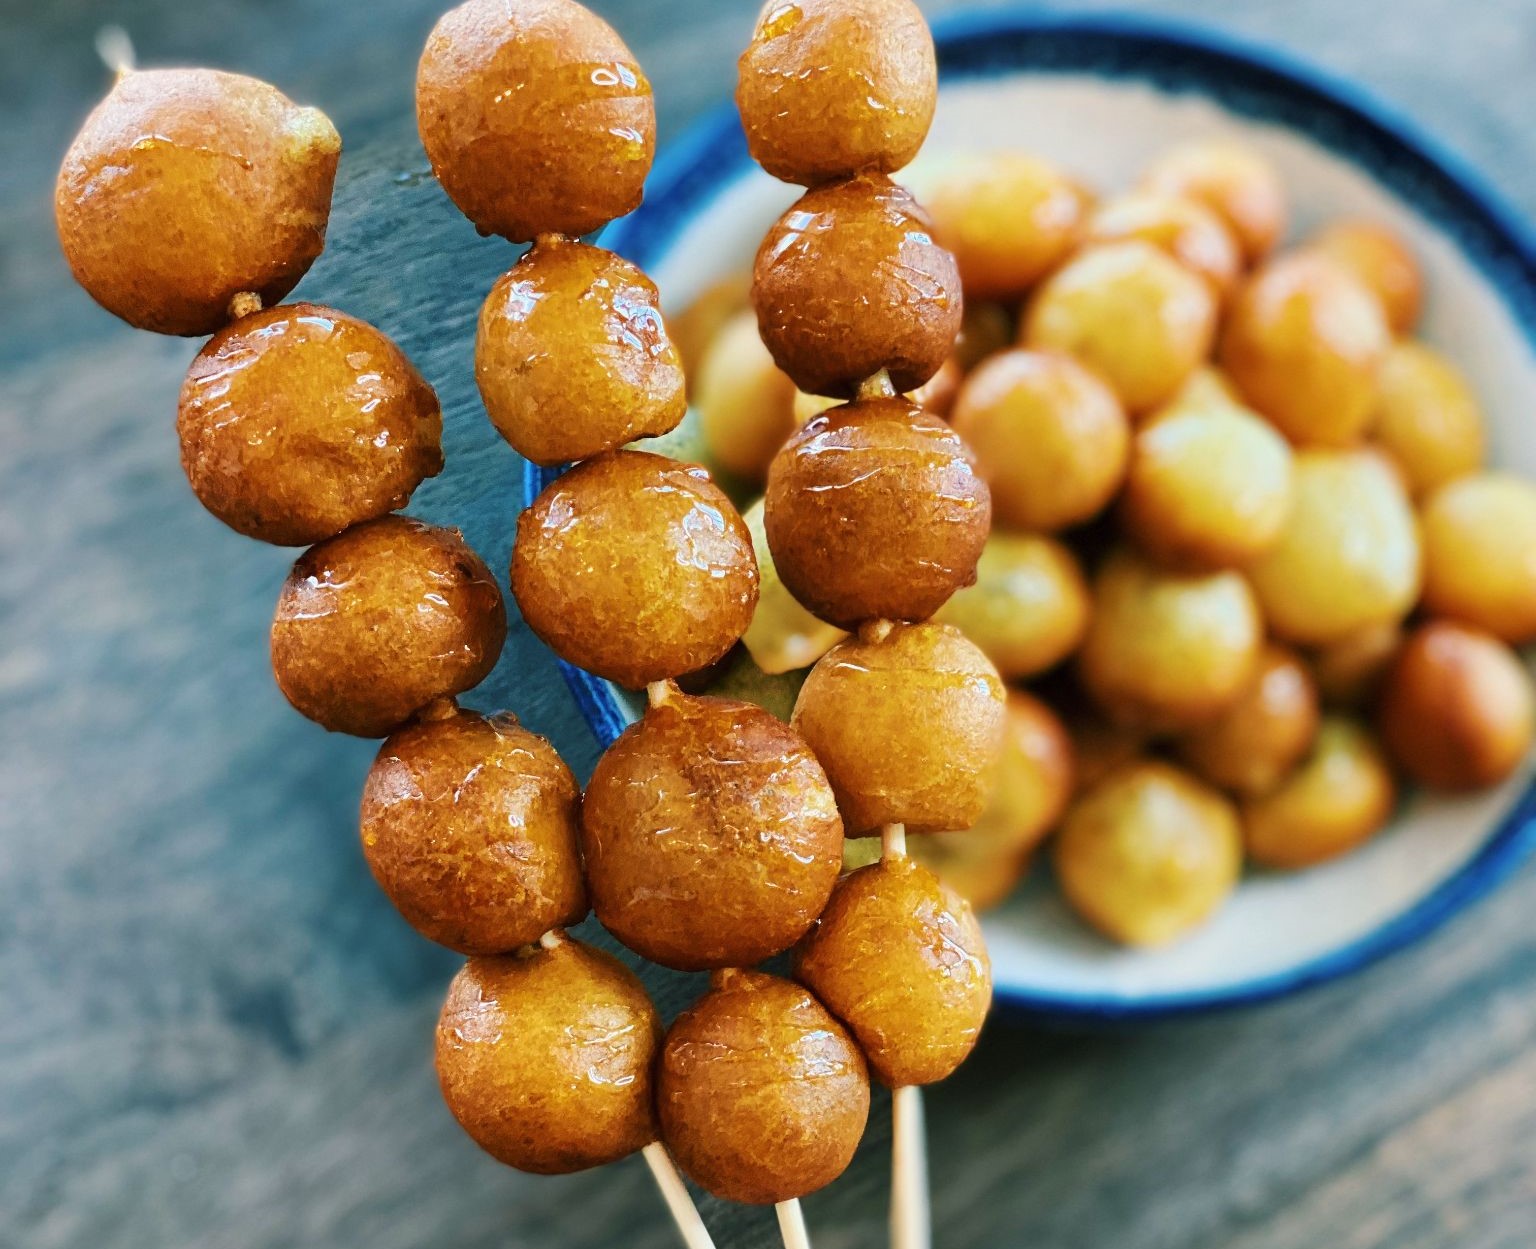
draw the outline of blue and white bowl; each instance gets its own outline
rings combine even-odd
[[[956,17],[936,27],[942,88],[927,155],[1015,147],[1050,159],[1096,188],[1128,187],[1152,155],[1178,140],[1213,135],[1236,137],[1273,160],[1291,193],[1296,234],[1341,214],[1378,219],[1404,233],[1421,257],[1430,293],[1421,332],[1463,366],[1486,405],[1494,462],[1536,477],[1536,359],[1527,326],[1536,325],[1536,245],[1525,226],[1473,173],[1357,90],[1287,59],[1201,30],[1132,18],[1078,18],[990,12]],[[1172,949],[1128,952],[1098,939],[1071,916],[1048,882],[1035,882],[986,920],[1000,1005],[1037,1014],[1092,1019],[1142,1017],[1265,1000],[1351,972],[1419,938],[1492,888],[1536,846],[1536,786],[1524,771],[1499,789],[1458,801],[1412,795],[1387,831],[1347,859],[1300,874],[1251,874],[1214,922]],[[657,163],[643,208],[609,228],[602,242],[637,262],[657,280],[669,308],[682,308],[713,282],[747,266],[764,231],[797,194],[751,164],[733,107],[726,105],[701,123]],[[607,683],[567,666],[564,674],[602,746],[632,718],[631,704]],[[530,468],[526,485],[529,499],[554,475]]]

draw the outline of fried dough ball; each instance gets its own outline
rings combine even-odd
[[[982,474],[990,483],[998,522],[1016,528],[1053,532],[1086,521],[1105,507],[1123,481],[1129,447],[1129,424],[1116,394],[1094,373],[1063,352],[1014,349],[991,356],[968,376],[950,416],[953,427],[974,451]]]
[[[1103,376],[1132,415],[1152,409],[1175,393],[1209,354],[1217,319],[1217,300],[1204,280],[1149,242],[1136,239],[1090,246],[1053,273],[1037,290],[1026,311],[1021,342],[1025,347],[1065,351]]]
[[[680,354],[687,377],[692,381],[712,343],[729,321],[749,305],[750,271],[743,269],[710,284],[682,310],[666,315],[667,329]]]
[[[954,347],[964,309],[954,256],[933,241],[921,210],[906,190],[877,175],[834,183],[809,191],[771,227],[756,255],[752,296],[762,338],[779,366],[805,392],[850,398],[863,380],[885,369],[898,392],[914,390],[938,371]]]
[[[951,626],[930,623],[871,628],[834,646],[809,672],[795,705],[793,721],[828,774],[848,833],[853,836],[892,823],[904,823],[910,833],[965,828],[975,823],[986,807],[1000,756],[1005,722],[1005,690],[996,670],[979,649]]]
[[[1218,298],[1224,298],[1235,287],[1243,268],[1243,256],[1235,236],[1220,216],[1196,199],[1142,191],[1134,191],[1100,205],[1087,222],[1086,238],[1089,243],[1104,243],[1138,239],[1158,247],[1189,270],[1204,278]]]
[[[823,620],[846,629],[875,618],[918,620],[931,616],[959,587],[971,584],[991,523],[989,490],[973,467],[967,447],[949,425],[902,398],[861,400],[828,411],[808,422],[780,451],[769,468],[765,508],[765,529],[779,577],[801,603]]]
[[[1155,946],[1171,943],[1209,919],[1236,887],[1241,867],[1241,841],[1236,810],[1225,797],[1179,769],[1157,761],[1144,761],[1119,767],[1088,790],[1070,810],[1054,845],[1055,871],[1067,901],[1085,920],[1111,939],[1128,945]]]
[[[1411,493],[1417,498],[1456,478],[1473,473],[1482,466],[1485,452],[1484,423],[1480,405],[1462,373],[1447,357],[1422,342],[1402,341],[1395,343],[1379,374],[1379,394],[1373,436],[1403,471]]]
[[[1368,628],[1399,621],[1415,603],[1420,585],[1420,541],[1416,521],[1397,474],[1379,454],[1368,450],[1304,449],[1296,453],[1293,471],[1293,505],[1279,543],[1248,568],[1250,580],[1272,631],[1290,642],[1325,646]]]
[[[909,393],[907,397],[925,411],[939,417],[948,419],[966,374],[953,353],[930,379]]]
[[[775,364],[759,334],[756,318],[750,309],[743,309],[728,320],[703,354],[692,393],[712,463],[746,482],[761,483],[773,458],[799,424],[795,407],[797,392],[793,383]]]
[[[1308,244],[1351,271],[1381,302],[1388,325],[1395,334],[1401,335],[1410,332],[1418,320],[1423,298],[1423,281],[1417,260],[1404,240],[1395,231],[1377,222],[1348,220],[1336,222],[1324,229]]]
[[[912,0],[770,0],[761,11],[751,42],[739,60],[736,100],[752,157],[770,174],[785,181],[810,186],[864,172],[890,173],[911,162],[929,131],[937,98],[937,65],[932,37],[921,11]]]
[[[611,955],[566,937],[513,954],[471,957],[451,983],[436,1032],[436,1065],[445,1101],[460,1125],[489,1154],[511,1167],[538,1174],[564,1174],[616,1161],[658,1139],[652,1100],[652,1070],[662,1035],[656,1012],[640,981]]]
[[[1445,484],[1427,498],[1420,517],[1424,546],[1424,605],[1427,610],[1482,629],[1517,647],[1536,639],[1536,485],[1506,472],[1481,472]]]
[[[589,911],[578,848],[578,787],[569,769],[545,739],[521,727],[510,713],[487,717],[443,703],[386,739],[365,782],[360,819],[363,853],[378,884],[410,924],[427,938],[466,954],[502,953],[534,942],[550,929],[580,922]]]
[[[1376,833],[1389,820],[1395,800],[1395,784],[1386,760],[1372,737],[1351,720],[1324,716],[1307,758],[1278,787],[1243,804],[1244,843],[1249,857],[1267,868],[1294,869],[1312,866],[1352,850]]]
[[[1205,364],[1195,370],[1180,389],[1162,405],[1144,419],[1149,423],[1177,412],[1230,408],[1248,411],[1232,382],[1222,371],[1213,365]]]
[[[976,585],[959,590],[935,615],[934,620],[960,628],[994,663],[1005,680],[1028,678],[1054,666],[1077,648],[1087,628],[1090,606],[1089,591],[1074,553],[1054,539],[1040,535],[994,532],[988,539],[978,563]]]
[[[725,1200],[766,1205],[809,1194],[833,1181],[846,1169],[864,1132],[870,1101],[868,1069],[863,1055],[840,1023],[804,988],[781,978],[757,972],[729,969],[714,973],[708,993],[678,1017],[667,1034],[657,1076],[657,1102],[664,1143],[681,1170],[707,1191]]]
[[[1309,652],[1310,666],[1319,693],[1324,703],[1334,707],[1360,708],[1374,700],[1381,681],[1403,640],[1402,622],[1395,620],[1365,627]]]
[[[272,660],[278,685],[295,709],[328,729],[366,737],[386,736],[434,699],[455,695],[476,686],[495,666],[506,637],[506,615],[501,593],[489,570],[457,531],[394,515],[360,524],[311,548],[296,561],[280,594],[271,631]]]
[[[583,462],[546,488],[519,518],[511,565],[512,589],[524,619],[532,631],[563,659],[630,688],[701,669],[721,658],[749,626],[758,599],[758,572],[747,527],[704,469],[644,452],[620,450]]]
[[[232,319],[231,302],[236,294],[251,293],[274,305],[292,289],[322,251],[341,141],[330,120],[317,109],[298,107],[277,89],[254,78],[204,69],[126,71],[87,119],[65,155],[55,189],[55,216],[63,252],[76,279],[101,306],[138,328],[186,336],[212,333]]]
[[[583,854],[597,917],[618,939],[653,962],[683,970],[755,965],[795,944],[826,904],[841,865],[842,825],[826,775],[800,734],[759,707],[732,699],[687,696],[673,688],[624,731],[597,763],[581,807]]]
[[[1178,743],[1181,758],[1206,781],[1240,795],[1258,795],[1275,787],[1303,757],[1311,745],[1319,720],[1318,694],[1308,669],[1293,652],[1271,644],[1262,652],[1253,681],[1239,699],[1217,719],[1186,736]]]
[[[416,101],[418,129],[434,173],[449,197],[482,235],[497,234],[521,243],[546,233],[581,236],[638,207],[655,148],[655,113],[651,87],[626,44],[604,20],[573,0],[469,0],[441,16],[429,37],[417,68]]]
[[[680,357],[661,320],[656,287],[640,269],[609,251],[564,238],[540,241],[494,284],[480,311],[475,348],[475,374],[481,397],[494,426],[517,452],[537,464],[549,466],[590,457],[640,438],[665,434],[677,426],[686,410],[685,380]]]
[[[1236,294],[1219,346],[1219,362],[1247,401],[1295,443],[1346,447],[1362,438],[1376,410],[1378,375],[1391,347],[1391,336],[1379,303],[1350,272],[1321,254],[1303,251],[1277,257],[1255,272]]]
[[[1278,543],[1292,505],[1292,452],[1283,438],[1265,421],[1232,405],[1176,410],[1143,425],[1134,435],[1121,510],[1125,532],[1138,546],[1163,563],[1196,569],[1244,567]]]
[[[1439,620],[1416,629],[1398,653],[1384,681],[1378,721],[1384,745],[1395,762],[1417,782],[1440,790],[1459,791],[1485,788],[1505,780],[1529,753],[1536,714],[1530,678],[1517,656],[1503,642],[1481,631]]]
[[[1170,731],[1193,727],[1218,717],[1242,695],[1252,678],[1263,641],[1263,625],[1255,600],[1242,576],[1232,572],[1196,574],[1164,570],[1123,548],[1109,556],[1093,581],[1094,601],[1090,625],[1078,654],[1078,674],[1095,701],[1117,722],[1156,731]]]
[[[877,1079],[892,1088],[933,1083],[946,1077],[972,1052],[993,997],[991,969],[980,927],[970,905],[924,866],[904,857],[887,858],[840,879],[825,912],[795,953],[794,973],[853,1031]]]
[[[1237,144],[1217,139],[1184,142],[1163,154],[1148,170],[1141,181],[1144,189],[1165,195],[1197,200],[1215,212],[1232,231],[1248,263],[1264,258],[1284,233],[1288,216],[1284,187],[1272,166],[1263,157]]]
[[[751,536],[760,574],[760,593],[751,623],[740,640],[762,672],[773,676],[810,666],[846,635],[846,631],[818,619],[798,601],[780,579],[767,542],[765,526],[765,501],[760,499],[742,514]]]
[[[238,532],[273,543],[301,546],[328,538],[357,523],[402,508],[420,482],[442,470],[441,412],[437,397],[401,350],[379,330],[351,316],[318,305],[299,303],[252,313],[217,332],[193,361],[181,390],[177,418],[182,464],[195,494],[209,511]]]

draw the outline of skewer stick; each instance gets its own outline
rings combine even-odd
[[[678,692],[678,688],[672,680],[660,680],[648,684],[646,690],[649,706],[656,707],[664,705],[671,701]]]
[[[882,369],[860,383],[857,389],[858,398],[864,400],[896,397],[897,392],[886,369]]]
[[[802,1207],[798,1198],[777,1203],[775,1208],[785,1249],[812,1249]]]
[[[905,859],[907,853],[905,827],[903,823],[893,823],[882,826],[881,832],[882,844],[882,859]]]
[[[124,28],[114,23],[100,28],[94,37],[94,47],[99,57],[109,69],[120,78],[133,71],[136,65],[136,54],[130,37]]]
[[[659,1142],[652,1142],[641,1151],[644,1158],[676,1224],[687,1249],[715,1249],[714,1243],[682,1179],[664,1146]]]
[[[922,1095],[919,1086],[903,1086],[892,1091],[892,1187],[890,1209],[891,1242],[893,1249],[931,1249],[931,1216]],[[882,826],[882,857],[887,860],[906,858],[906,835],[903,823]]]

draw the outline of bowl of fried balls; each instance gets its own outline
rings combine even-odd
[[[969,829],[912,826],[911,852],[982,911],[1001,1009],[1064,1018],[1117,1020],[1265,1000],[1355,970],[1431,930],[1491,888],[1536,845],[1535,698],[1524,649],[1536,641],[1536,248],[1524,225],[1408,124],[1305,65],[1159,20],[963,14],[935,28],[940,74],[933,128],[900,187],[851,197],[843,186],[797,198],[770,175],[795,135],[745,135],[732,104],[663,154],[637,211],[601,239],[655,277],[685,372],[688,410],[681,424],[636,448],[704,466],[739,507],[758,558],[761,592],[741,644],[681,684],[755,703],[788,720],[807,681],[859,714],[797,723],[820,750],[857,741],[874,766],[899,769],[904,743],[954,729],[881,716],[877,687],[904,679],[899,645],[876,658],[855,629],[897,562],[866,542],[828,540],[839,502],[855,484],[871,508],[890,506],[879,530],[932,575],[937,621],[956,626],[1007,682],[1006,746],[995,784]],[[825,379],[858,374],[859,334],[826,332],[818,307],[869,287],[857,240],[889,266],[888,298],[868,301],[877,324],[903,306],[908,339],[891,380],[890,429],[847,422]],[[644,707],[636,689],[565,666],[565,677],[598,739],[607,747]],[[922,478],[945,503],[943,523],[914,524],[872,481]],[[909,657],[909,673],[939,670],[963,719],[964,655]],[[951,254],[964,304],[922,299],[922,287]],[[975,582],[946,599],[949,564],[977,559]],[[848,866],[880,858],[880,837],[850,837]],[[560,475],[558,464],[528,466],[527,501]],[[978,483],[991,493],[990,533],[976,530]]]

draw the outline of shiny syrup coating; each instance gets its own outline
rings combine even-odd
[[[539,242],[494,284],[480,312],[475,352],[476,380],[489,417],[509,444],[525,458],[544,466],[584,459],[640,438],[665,434],[678,425],[687,407],[681,359],[663,324],[655,284],[637,267],[604,249],[560,238]]]
[[[280,689],[298,711],[329,729],[368,737],[386,736],[434,699],[457,694],[478,684],[494,667],[506,637],[505,607],[493,576],[456,530],[431,526],[407,517],[390,516],[358,525],[308,550],[295,564],[281,592],[271,631],[272,664]]]
[[[441,411],[436,395],[401,350],[379,330],[358,319],[321,305],[298,303],[255,312],[218,331],[194,359],[181,389],[177,418],[182,464],[195,494],[208,510],[238,532],[276,544],[307,545],[405,506],[417,485],[442,470]]]
[[[365,781],[359,826],[365,859],[383,891],[418,933],[465,954],[505,953],[534,942],[549,929],[578,923],[589,911],[578,846],[579,790],[570,771],[545,739],[523,728],[509,713],[487,717],[449,705],[392,734],[384,743]]]
[[[821,619],[848,629],[869,619],[922,620],[933,614],[959,587],[971,584],[991,523],[990,495],[959,435],[941,419],[923,412],[905,398],[862,400],[829,410],[805,424],[775,457],[769,469],[764,517],[766,536],[779,577],[797,599]]]
[[[788,948],[802,936],[826,904],[841,865],[842,824],[824,771],[799,733],[756,705],[731,699],[687,696],[673,689],[620,735],[598,762],[587,789],[581,815],[583,854],[597,917],[618,939],[653,962],[683,970],[754,965]]]
[[[853,872],[840,881],[825,912],[795,954],[794,972],[856,1036],[876,1076],[889,1087],[929,1084],[947,1077],[972,1051],[992,1002],[991,968],[982,934],[971,906],[927,868],[907,858],[888,859]]]
[[[1088,220],[1085,235],[1090,244],[1135,239],[1153,244],[1205,280],[1219,298],[1223,298],[1235,287],[1243,268],[1243,257],[1235,236],[1219,215],[1196,199],[1135,190],[1101,205]]]
[[[758,572],[749,533],[734,507],[701,467],[642,452],[620,450],[583,462],[546,488],[519,518],[511,566],[512,589],[526,624],[562,658],[600,676],[634,688],[701,669],[723,657],[750,624],[758,596]]]
[[[428,39],[418,66],[416,97],[418,128],[433,170],[446,193],[482,234],[497,234],[521,243],[546,232],[582,236],[639,206],[655,149],[655,112],[651,87],[626,44],[604,20],[573,0],[469,0],[441,16]]]
[[[864,172],[890,173],[906,165],[918,152],[931,124],[937,93],[937,68],[933,39],[920,9],[910,0],[769,0],[759,17],[751,42],[739,60],[736,100],[752,157],[774,177],[808,186]]]
[[[565,937],[553,949],[536,946],[514,954],[471,957],[452,982],[436,1028],[436,1065],[445,1102],[465,1131],[491,1156],[519,1170],[540,1174],[564,1174],[614,1162],[658,1139],[652,1102],[653,1068],[661,1037],[660,1022],[641,982],[611,955]]]
[[[237,293],[252,292],[271,305],[290,291],[322,251],[341,140],[323,112],[298,106],[271,85],[249,77],[203,69],[166,69],[125,72],[87,120],[65,155],[55,190],[55,216],[63,252],[77,280],[100,305],[138,328],[179,335],[209,334],[231,320],[230,301]]]
[[[1216,212],[1231,229],[1249,264],[1267,255],[1285,232],[1288,215],[1285,191],[1277,172],[1262,156],[1235,143],[1211,139],[1190,141],[1172,148],[1157,159],[1142,178],[1143,188],[1157,193],[1197,200]]]
[[[777,363],[804,392],[851,398],[862,381],[885,369],[898,392],[913,391],[938,371],[955,346],[963,311],[960,280],[953,256],[934,241],[927,221],[911,194],[882,176],[870,176],[834,183],[809,191],[770,228],[755,258],[752,295],[762,337]]]

